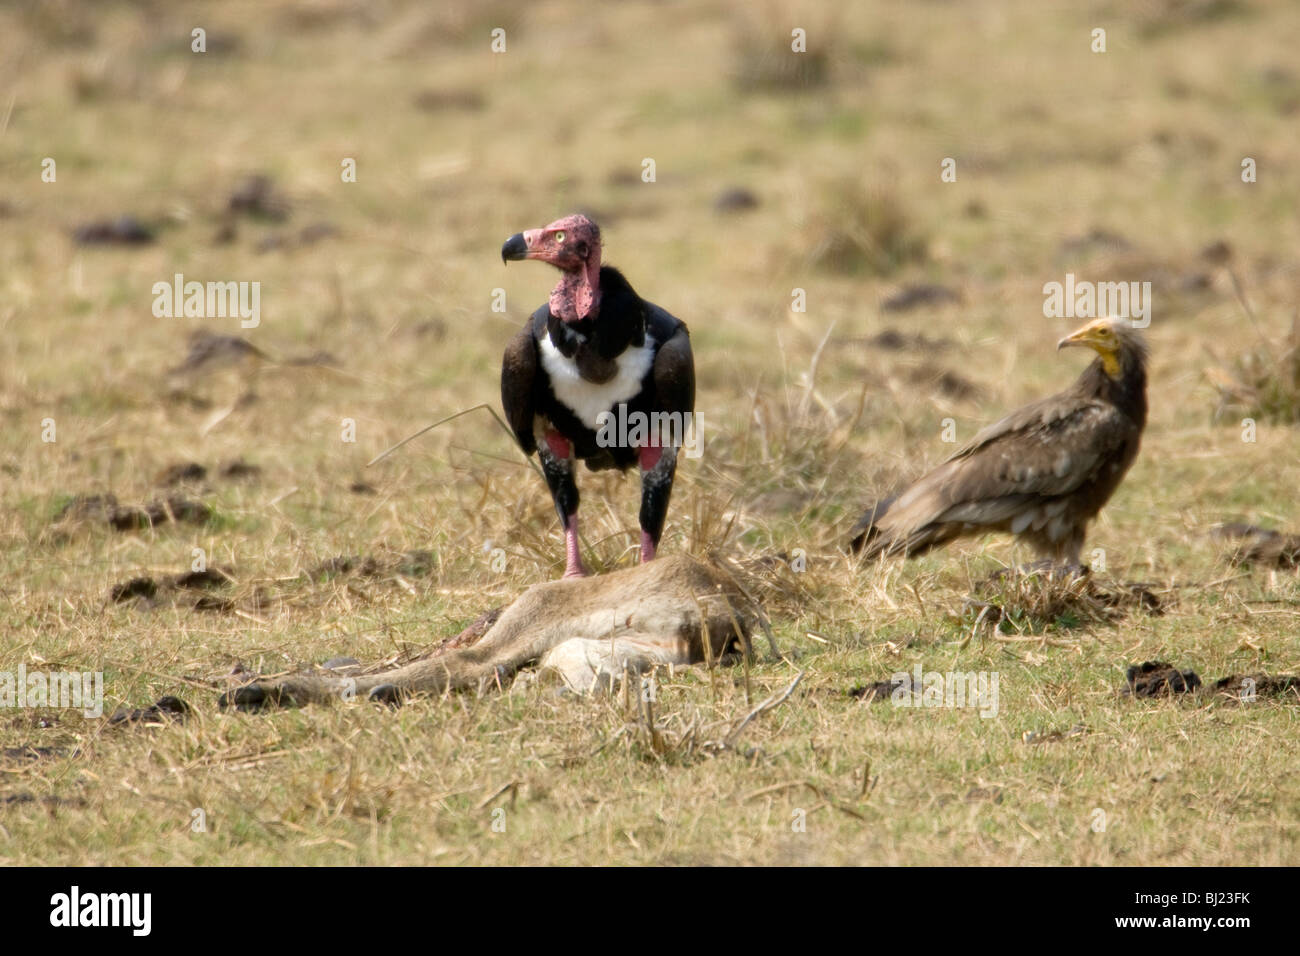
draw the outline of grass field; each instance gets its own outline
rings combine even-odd
[[[1300,10],[1291,0],[1145,0],[1139,3],[870,2],[844,8],[732,2],[502,3],[323,0],[206,3],[26,1],[0,5],[0,670],[102,671],[105,716],[51,708],[0,709],[0,862],[11,864],[1293,864],[1300,860],[1300,710],[1295,699],[1123,698],[1125,668],[1158,659],[1202,675],[1300,673],[1300,587],[1294,570],[1233,566],[1212,527],[1227,520],[1300,531],[1300,402],[1281,355],[1300,293],[1300,70],[1294,57]],[[601,221],[607,261],[692,328],[705,454],[681,466],[662,551],[721,556],[751,575],[783,653],[744,667],[681,670],[661,678],[652,721],[622,697],[570,698],[541,685],[415,701],[396,712],[365,703],[257,714],[224,713],[215,704],[234,666],[271,675],[345,654],[368,663],[410,656],[563,568],[560,532],[544,485],[485,410],[453,420],[373,468],[365,462],[418,427],[497,396],[501,349],[556,281],[549,266],[500,263],[502,241],[579,208]],[[975,622],[965,599],[988,573],[1029,558],[1004,537],[980,538],[910,562],[861,563],[845,554],[846,533],[866,503],[946,456],[945,420],[961,442],[1008,409],[1072,381],[1085,357],[1053,346],[1077,321],[1043,318],[1043,285],[1066,277],[1153,283],[1151,417],[1137,464],[1092,531],[1085,551],[1113,582],[1144,582],[1164,613],[1015,615],[999,630]],[[915,668],[998,673],[999,713],[867,703],[849,690]],[[580,474],[587,561],[601,571],[636,560],[636,478]],[[260,320],[155,317],[153,285],[186,280],[260,282]],[[1222,385],[1251,351],[1278,376],[1266,414]],[[107,715],[175,694],[193,708],[185,722],[109,725]],[[130,214],[153,235],[150,244],[78,243],[77,228]],[[893,294],[916,283],[942,284],[960,299],[891,311]],[[244,338],[257,352],[190,355],[198,331]],[[219,574],[203,592],[166,585],[193,567],[196,548]],[[736,722],[803,672],[793,694],[719,747]],[[141,522],[127,510],[170,498],[176,521]],[[232,212],[229,198],[260,173],[274,184]],[[167,468],[192,461],[207,471],[173,483]],[[758,205],[730,210],[717,198],[738,189]],[[790,51],[793,29],[806,30],[807,53]]]

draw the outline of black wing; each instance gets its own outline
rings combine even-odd
[[[503,358],[501,381],[502,404],[506,419],[525,453],[530,455],[536,451],[534,428],[535,406],[535,383],[537,372],[538,356],[533,317],[530,317],[525,326],[507,345]]]
[[[655,393],[654,410],[670,412],[693,412],[695,396],[695,371],[688,330],[685,324],[658,308],[651,306],[646,330],[660,343],[655,357],[652,374]]]

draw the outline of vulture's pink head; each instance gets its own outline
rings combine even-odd
[[[543,228],[524,231],[511,237],[502,247],[502,261],[535,259],[547,262],[561,270],[562,277],[550,296],[550,307],[553,314],[565,321],[576,321],[598,313],[600,296],[599,278],[601,261],[601,239],[598,225],[580,213],[560,219]]]

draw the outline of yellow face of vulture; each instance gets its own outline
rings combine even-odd
[[[1131,333],[1132,325],[1129,320],[1117,318],[1102,318],[1091,321],[1059,341],[1057,345],[1058,350],[1071,346],[1086,346],[1092,348],[1100,355],[1106,374],[1112,378],[1118,378],[1121,371],[1121,353],[1125,347],[1126,333]]]

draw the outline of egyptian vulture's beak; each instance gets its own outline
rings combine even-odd
[[[1090,326],[1086,326],[1057,341],[1057,348],[1058,351],[1066,347],[1075,346],[1090,346],[1093,344],[1092,339],[1092,330]]]

